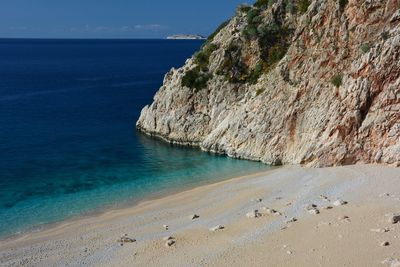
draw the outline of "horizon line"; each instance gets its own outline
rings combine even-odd
[[[9,39],[22,39],[41,40],[206,40],[204,39],[167,39],[167,37],[151,38],[152,37],[146,38],[118,38],[120,37],[112,38],[90,38],[71,37],[73,38],[65,37],[0,37],[0,40]]]

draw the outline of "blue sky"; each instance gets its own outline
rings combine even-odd
[[[184,33],[208,35],[221,23],[233,15],[237,6],[247,0],[121,0],[0,0],[0,37],[15,38],[124,38],[162,38],[172,34]]]

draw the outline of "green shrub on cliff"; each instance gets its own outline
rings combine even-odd
[[[287,27],[283,25],[280,17],[274,18],[273,22],[268,22],[264,19],[265,9],[274,4],[277,0],[258,0],[251,9],[247,7],[241,11],[246,11],[246,24],[242,31],[242,34],[245,40],[243,44],[239,43],[231,44],[225,51],[224,58],[219,67],[216,73],[224,76],[228,81],[236,83],[240,82],[253,84],[257,82],[259,78],[262,74],[267,72],[274,67],[276,63],[280,61],[285,55],[289,47],[290,38],[292,31]],[[248,57],[250,55],[242,55],[241,48],[242,45],[247,46],[248,42],[257,41],[260,52],[259,62],[255,66],[251,67],[248,62],[244,57]],[[297,3],[296,7],[304,13],[310,4],[310,0],[284,0],[283,12],[294,12],[294,4]]]
[[[199,90],[206,87],[208,81],[213,77],[209,72],[208,68],[210,57],[213,52],[218,49],[218,45],[214,44],[210,42],[206,42],[201,49],[201,50],[194,55],[194,63],[198,66],[186,72],[182,79],[181,84],[186,87],[193,89]]]
[[[194,58],[194,62],[199,66],[202,71],[206,71],[208,70],[209,60],[210,57],[213,52],[218,49],[218,46],[212,43],[208,43],[204,45],[200,51],[195,54]]]
[[[390,33],[387,31],[385,31],[381,33],[381,38],[382,36],[383,40],[388,40],[386,39],[390,38]]]
[[[246,80],[248,70],[246,65],[243,61],[241,53],[241,47],[235,43],[232,43],[225,49],[224,58],[217,70],[217,74],[220,75],[225,76],[226,80],[234,83],[241,82],[245,82]]]
[[[343,75],[341,74],[337,74],[331,79],[331,83],[338,88],[342,85]]]
[[[246,38],[251,39],[256,39],[258,36],[257,28],[261,25],[262,21],[261,11],[257,8],[254,8],[247,12],[246,19],[247,17],[247,24],[242,33]]]
[[[257,89],[256,92],[256,96],[258,96],[264,92],[266,90],[264,89]]]
[[[193,89],[199,90],[205,88],[207,85],[208,80],[212,79],[212,74],[202,72],[199,67],[195,67],[195,68],[190,70],[186,72],[182,79],[181,84],[183,86]]]
[[[308,9],[309,5],[311,4],[310,0],[299,0],[298,5],[298,9],[300,13],[300,14],[304,14]]]
[[[270,23],[272,24],[265,25],[261,28],[259,28],[260,37],[259,37],[258,41],[261,52],[261,59],[265,62],[267,66],[266,70],[270,69],[271,67],[282,59],[286,53],[289,47],[289,42],[288,38],[290,35],[291,31],[286,27],[276,23]]]
[[[339,0],[339,4],[340,12],[343,13],[348,3],[348,0]]]
[[[293,0],[285,0],[285,8],[286,13],[294,14],[295,12]]]
[[[268,6],[270,0],[257,0],[255,4],[254,3],[254,7],[263,8],[269,7]]]
[[[360,46],[360,50],[364,53],[368,53],[369,52],[371,48],[369,43],[365,43]]]
[[[257,64],[253,70],[252,69],[245,80],[251,84],[256,84],[259,78],[262,74],[264,69],[264,63],[261,61],[257,63]]]
[[[225,52],[224,59],[218,69],[217,74],[225,77],[229,82],[236,83],[244,83],[255,84],[258,80],[261,75],[266,71],[267,67],[266,62],[260,59],[258,63],[252,68],[249,68],[244,62],[243,58],[241,54],[241,47],[235,44],[231,44]]]

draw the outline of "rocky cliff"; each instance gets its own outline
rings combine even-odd
[[[163,85],[154,97],[154,102],[143,109],[137,124],[139,130],[170,142],[198,146],[204,150],[226,154],[233,157],[261,161],[268,164],[303,164],[316,167],[358,163],[382,163],[400,166],[400,0],[259,0],[252,6],[240,6],[231,20],[225,23],[214,33],[197,53],[180,69],[172,69],[165,77]]]

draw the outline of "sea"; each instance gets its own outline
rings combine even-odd
[[[136,131],[135,124],[143,107],[151,103],[154,95],[162,83],[164,75],[173,67],[178,68],[203,44],[202,40],[92,40],[0,39],[0,239],[33,231],[39,231],[50,225],[66,220],[128,205],[134,205],[140,201],[247,174],[264,171],[270,167],[260,163],[238,160],[203,152],[198,149],[171,145],[145,135]]]

